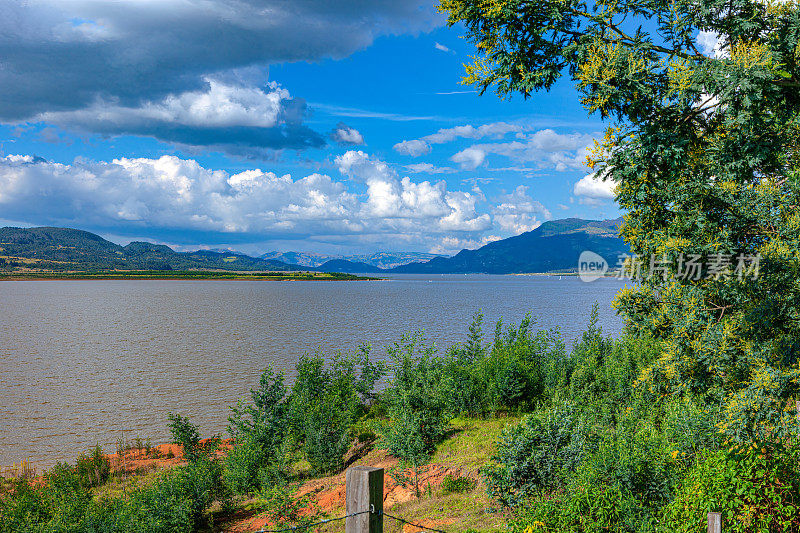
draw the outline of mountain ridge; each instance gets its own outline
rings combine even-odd
[[[257,258],[237,252],[221,250],[202,250],[178,252],[166,245],[135,241],[124,246],[113,243],[93,233],[77,229],[48,227],[26,228],[0,227],[0,269],[22,268],[59,271],[74,270],[218,270],[241,271],[315,271],[319,272],[440,274],[447,273],[486,273],[497,274],[563,272],[576,270],[579,254],[586,250],[600,254],[611,264],[615,264],[616,256],[627,252],[628,248],[617,234],[623,219],[591,220],[569,218],[545,222],[532,231],[489,243],[475,250],[464,249],[453,257],[435,256],[424,262],[413,262],[385,269],[367,262],[340,258],[329,259],[314,267],[288,263],[274,259]],[[384,252],[367,256],[349,256],[354,257],[404,256],[425,255],[417,252],[397,253]],[[322,258],[325,254],[307,254]]]

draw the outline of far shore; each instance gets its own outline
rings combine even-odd
[[[330,273],[299,271],[278,272],[268,271],[243,272],[239,271],[204,271],[200,270],[174,271],[137,271],[103,270],[101,271],[38,271],[4,272],[0,273],[0,281],[51,280],[241,280],[274,281],[361,281],[382,280],[383,278],[365,276],[343,273]]]

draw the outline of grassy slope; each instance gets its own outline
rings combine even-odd
[[[474,490],[465,493],[445,494],[439,486],[444,473],[466,476],[476,480],[480,479],[479,469],[487,463],[494,450],[494,444],[505,426],[520,421],[515,416],[488,419],[460,418],[451,421],[454,431],[450,437],[438,446],[428,465],[429,477],[423,477],[423,494],[420,499],[413,498],[397,503],[393,502],[395,490],[386,499],[385,511],[389,513],[420,525],[432,527],[449,532],[463,532],[471,529],[481,532],[492,533],[506,531],[502,515],[494,509],[495,505],[487,497],[482,483],[478,483]],[[353,465],[383,466],[386,471],[385,484],[391,486],[393,482],[389,473],[396,462],[388,456],[385,450],[375,449]],[[314,480],[306,483],[301,491],[323,487],[319,492],[321,499],[337,487],[343,493],[344,476],[340,475],[322,480]],[[417,530],[408,526],[404,530],[401,524],[387,517],[384,522],[384,532],[397,533]],[[342,516],[345,512],[343,500],[337,505],[325,509],[331,517]],[[341,523],[333,523],[317,530],[321,532],[331,533],[344,531]],[[428,479],[431,483],[430,491],[426,490]],[[228,531],[243,531],[232,528]]]

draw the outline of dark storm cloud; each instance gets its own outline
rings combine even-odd
[[[52,121],[66,127],[73,125],[102,133],[141,133],[133,110],[167,104],[166,99],[206,91],[210,79],[222,79],[233,70],[282,62],[344,57],[370,44],[378,35],[422,31],[434,27],[440,20],[426,0],[329,0],[131,0],[120,2],[104,2],[93,0],[33,0],[23,3],[13,0],[0,0],[0,122]],[[270,125],[230,124],[226,127],[275,128],[282,131],[267,134],[255,143],[277,142],[282,147],[320,143],[321,137],[295,124],[283,125],[279,121]],[[163,122],[145,113],[139,122],[154,124],[153,137],[185,141],[199,125],[181,123],[171,130]],[[108,107],[130,111],[126,117],[116,115],[104,121],[101,112]],[[195,135],[203,138],[214,137],[213,127]],[[82,110],[94,112],[97,119],[74,113]],[[298,138],[289,139],[289,133],[300,133]]]

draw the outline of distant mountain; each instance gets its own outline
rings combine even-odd
[[[315,269],[324,272],[360,273],[376,273],[385,272],[385,270],[366,263],[350,261],[343,259],[334,259],[324,263]]]
[[[320,267],[325,263],[331,260],[344,260],[349,262],[360,263],[383,269],[388,269],[415,262],[424,262],[442,255],[420,252],[379,252],[371,254],[357,255],[331,255],[303,252],[279,252],[275,251],[261,254],[260,258],[278,260],[286,263],[312,267]]]
[[[611,267],[616,265],[618,255],[628,252],[628,247],[617,234],[623,219],[595,221],[571,218],[546,222],[534,230],[517,236],[493,242],[475,250],[463,250],[451,258],[435,258],[425,263],[404,265],[390,270],[399,273],[535,273],[576,270],[580,253],[587,250],[597,253],[605,258]]]
[[[53,270],[101,270],[109,269],[132,270],[173,270],[204,269],[254,271],[266,270],[273,271],[299,270],[297,266],[278,261],[259,259],[231,252],[222,253],[214,251],[176,252],[167,246],[143,242],[133,242],[125,246],[114,244],[93,233],[74,229],[45,227],[31,228],[20,228],[6,227],[0,229],[0,268],[19,267]]]
[[[336,256],[316,253],[292,252],[282,252],[272,251],[260,255],[259,258],[269,260],[277,260],[289,264],[293,264],[308,267],[317,267],[330,260],[340,258],[340,256]]]
[[[35,228],[0,228],[0,269],[23,268],[54,270],[189,270],[278,271],[301,270],[358,273],[509,273],[575,271],[580,252],[587,250],[601,254],[613,268],[618,255],[629,251],[617,233],[622,219],[597,221],[572,218],[545,222],[535,230],[488,244],[476,250],[463,250],[451,258],[418,253],[382,253],[360,256],[333,257],[320,254],[278,253],[268,258],[254,258],[234,251],[204,250],[189,252],[176,252],[167,246],[143,242],[133,242],[125,246],[114,244],[93,233],[74,229],[43,227]],[[425,262],[408,263],[382,270],[381,266],[410,260],[418,261],[426,256],[432,258]]]

